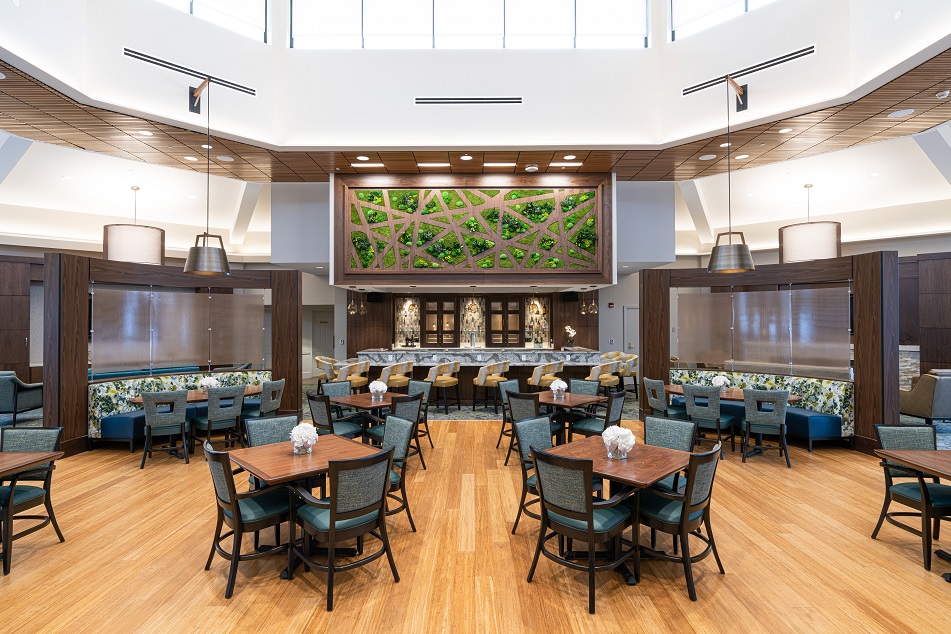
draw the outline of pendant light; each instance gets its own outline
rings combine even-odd
[[[582,295],[581,304],[580,309],[581,315],[586,315],[588,310],[585,300],[586,292],[583,290],[581,291]]]
[[[164,265],[165,230],[155,227],[137,224],[137,192],[141,189],[137,186],[131,186],[134,196],[134,224],[112,224],[103,226],[103,255],[105,260],[147,264]]]
[[[588,313],[594,315],[598,314],[599,310],[598,305],[595,300],[595,293],[596,287],[592,285],[592,297],[591,302],[588,308]]]
[[[359,315],[367,315],[367,309],[364,302],[365,289],[360,289],[360,298],[361,300],[358,311]]]
[[[788,263],[841,257],[841,226],[839,222],[827,221],[811,222],[811,192],[812,184],[804,184],[807,194],[807,222],[789,225],[779,228],[779,255],[781,263]]]
[[[348,299],[347,310],[348,314],[352,316],[357,314],[358,308],[353,298],[353,295],[355,287],[350,285],[350,289],[348,292]]]
[[[540,314],[541,310],[535,295],[536,286],[531,286],[532,292],[532,296],[530,301],[529,312],[532,315],[536,316]]]
[[[205,105],[207,118],[206,133],[206,228],[205,232],[196,236],[195,245],[189,249],[184,270],[187,273],[204,276],[230,275],[230,267],[221,236],[209,234],[210,220],[210,153],[212,148],[210,138],[210,78],[206,78],[193,92],[196,103],[205,89],[209,89]],[[210,246],[209,242],[213,239],[217,239],[219,246]]]
[[[742,99],[743,90],[730,76],[726,76],[727,108],[727,148],[728,210],[728,232],[719,233],[711,253],[707,271],[711,273],[730,273],[749,272],[755,269],[749,248],[742,232],[733,232],[732,227],[731,165],[730,160],[732,150],[730,118],[730,112],[732,107],[730,90],[731,86]],[[733,235],[739,236],[740,244],[734,244]],[[721,239],[726,236],[728,240],[727,244],[720,244]]]
[[[475,285],[471,285],[470,287],[472,295],[467,305],[467,310],[469,313],[474,315],[479,312],[479,308],[477,300],[475,296]]]
[[[415,300],[415,285],[410,285],[411,293],[411,297],[407,311],[410,318],[414,318],[418,317],[419,312],[419,308]]]

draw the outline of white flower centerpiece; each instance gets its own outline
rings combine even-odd
[[[556,379],[550,384],[550,388],[555,398],[564,398],[564,396],[568,386],[562,379]]]
[[[290,435],[290,439],[293,443],[294,447],[294,454],[300,455],[304,455],[312,453],[312,448],[318,439],[318,434],[316,428],[312,425],[308,423],[300,423],[291,430]]]
[[[712,385],[720,388],[721,394],[725,394],[727,386],[730,384],[730,380],[726,376],[722,375],[718,375],[713,377],[711,381]]]
[[[369,391],[370,391],[372,400],[382,400],[383,395],[387,390],[387,386],[383,381],[375,380],[369,384]]]
[[[608,458],[622,460],[627,458],[628,453],[634,447],[636,440],[632,430],[615,425],[606,428],[602,433],[602,438],[607,450]]]
[[[220,382],[217,378],[213,377],[206,377],[199,380],[198,385],[199,389],[203,392],[207,392],[211,388],[217,388],[221,386]]]
[[[565,330],[567,342],[568,347],[573,347],[574,343],[574,338],[577,334],[575,329],[573,329],[570,325],[566,325]]]

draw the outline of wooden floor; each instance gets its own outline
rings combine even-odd
[[[301,572],[292,582],[278,578],[285,559],[278,557],[241,564],[234,598],[223,599],[228,564],[217,557],[210,571],[203,570],[214,526],[212,482],[202,458],[189,464],[159,455],[139,471],[139,458],[116,445],[59,461],[53,479],[53,501],[67,541],[60,545],[50,527],[14,543],[12,575],[0,578],[0,629],[5,631],[346,632],[613,632],[617,631],[726,632],[939,632],[951,628],[951,586],[940,577],[951,565],[937,559],[930,573],[921,567],[920,542],[912,535],[887,525],[876,542],[869,538],[882,502],[883,476],[875,458],[825,444],[811,454],[794,446],[791,471],[774,452],[741,464],[739,454],[729,454],[721,464],[714,489],[713,526],[726,572],[719,576],[712,558],[695,565],[699,602],[688,600],[681,567],[663,562],[645,562],[640,586],[624,587],[614,573],[598,574],[596,616],[586,613],[586,576],[542,559],[534,583],[525,583],[538,523],[524,519],[517,535],[510,535],[519,491],[519,467],[503,467],[504,451],[495,449],[497,421],[432,421],[436,449],[425,452],[429,470],[410,470],[409,492],[419,533],[411,533],[404,515],[390,518],[390,533],[402,582],[393,583],[384,559],[337,577],[335,611],[325,612],[325,577]],[[944,532],[944,545],[951,547],[950,526]]]

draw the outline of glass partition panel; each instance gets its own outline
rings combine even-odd
[[[677,339],[679,362],[679,367],[705,367],[722,368],[733,358],[731,330],[733,319],[730,293],[686,293],[678,295],[678,326]]]
[[[130,370],[148,370],[150,355],[150,291],[100,288],[95,288],[92,297],[92,342],[90,358],[91,366],[94,373]]]
[[[733,367],[734,371],[763,372],[785,374],[789,372],[790,354],[790,314],[789,289],[782,291],[737,292],[733,294],[734,318],[734,350]]]
[[[211,362],[213,366],[238,367],[250,364],[250,369],[263,369],[264,349],[264,315],[262,294],[211,294],[210,310],[211,340]]]
[[[205,293],[175,292],[154,292],[152,300],[152,367],[156,372],[166,368],[198,366],[203,369],[209,366],[209,295]]]
[[[792,333],[791,353],[793,374],[797,375],[849,379],[850,357],[850,334],[849,330],[850,312],[849,289],[845,287],[793,290],[791,299]]]

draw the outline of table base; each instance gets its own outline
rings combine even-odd
[[[951,562],[951,553],[943,550],[936,550],[934,553],[935,556],[945,561]],[[943,573],[942,578],[947,582],[951,583],[951,573]]]
[[[638,585],[639,581],[636,576],[631,572],[626,563],[622,563],[615,569],[622,577],[627,585],[632,586]],[[587,560],[589,554],[584,551],[565,551],[564,556],[565,559]],[[615,555],[610,551],[598,551],[595,555],[595,559],[614,559]]]

